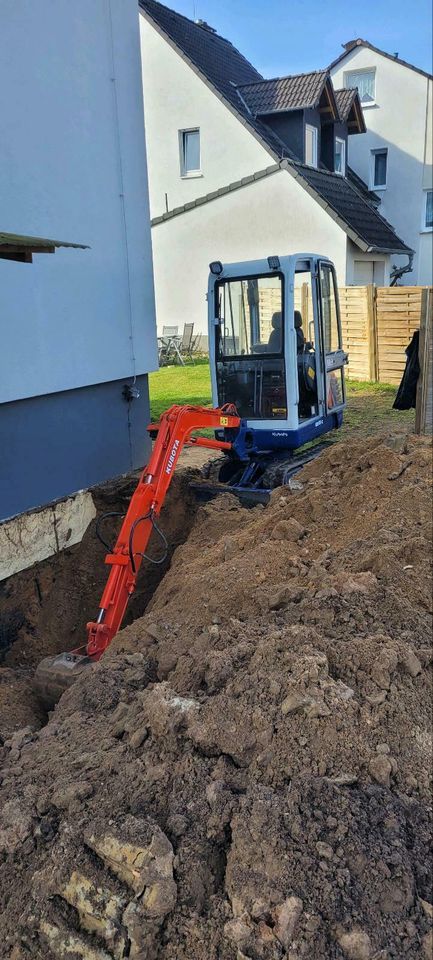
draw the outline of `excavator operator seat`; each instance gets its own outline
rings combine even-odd
[[[294,310],[294,326],[296,331],[297,347],[297,352],[298,354],[303,352],[305,344],[305,338],[302,327],[303,321],[301,312],[298,310]]]
[[[267,352],[274,353],[280,353],[282,346],[282,315],[281,311],[277,311],[272,314],[271,323],[272,328],[267,345]]]

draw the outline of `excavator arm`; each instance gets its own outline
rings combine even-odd
[[[144,469],[131,500],[113,551],[107,554],[104,562],[112,567],[103,593],[97,620],[88,624],[87,655],[97,661],[121,627],[129,598],[135,589],[138,572],[154,527],[159,530],[156,521],[165,499],[175,467],[183,447],[187,443],[218,449],[231,449],[231,443],[204,438],[191,438],[191,432],[203,428],[238,427],[241,421],[232,405],[218,409],[188,406],[173,406],[163,413],[157,426],[157,437],[149,464]],[[156,426],[151,424],[150,431],[156,430]]]
[[[101,600],[97,619],[87,624],[87,642],[85,646],[57,656],[45,658],[38,667],[35,676],[35,687],[48,709],[55,703],[65,688],[69,686],[83,670],[100,658],[122,625],[129,599],[135,589],[138,573],[154,528],[162,536],[157,523],[157,519],[164,502],[181,451],[186,444],[221,450],[231,450],[232,443],[209,438],[190,436],[195,431],[206,428],[215,429],[221,428],[236,429],[241,425],[235,406],[228,404],[220,408],[174,405],[162,414],[157,424],[152,424],[148,429],[157,435],[152,454],[138,481],[113,550],[106,555],[105,562],[111,568]]]

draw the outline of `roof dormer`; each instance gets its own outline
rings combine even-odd
[[[357,89],[344,88],[346,89],[339,89],[334,91],[337,105],[340,123],[346,123],[348,134],[357,134],[366,132],[366,127],[360,98]]]
[[[331,170],[335,169],[336,138],[343,139],[345,152],[348,132],[363,132],[365,127],[357,90],[342,90],[336,95],[329,72],[324,70],[309,73],[258,81],[237,87],[238,94],[253,117],[266,125],[292,153],[293,157],[310,166],[316,167],[322,164]]]
[[[238,88],[239,92],[252,114],[257,117],[268,117],[277,113],[285,113],[297,110],[311,109],[317,110],[321,116],[334,119],[338,118],[338,109],[336,104],[332,82],[328,71],[324,70],[262,81],[243,85]]]

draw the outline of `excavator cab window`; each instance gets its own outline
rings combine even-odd
[[[304,421],[310,419],[318,414],[318,393],[316,363],[313,282],[310,266],[306,264],[302,269],[297,269],[295,274],[294,295],[294,323],[297,341],[297,362],[299,395],[298,410],[299,420]]]
[[[284,350],[283,276],[278,273],[258,277],[235,278],[216,284],[216,306],[219,323],[216,328],[217,381],[219,403],[233,402],[242,417],[249,419],[285,419],[287,415]]]
[[[343,406],[345,402],[345,390],[343,369],[347,358],[342,348],[342,339],[341,324],[338,307],[337,287],[334,266],[325,262],[321,262],[319,273],[320,309],[322,321],[324,361],[326,377],[326,409],[328,413],[333,412]]]

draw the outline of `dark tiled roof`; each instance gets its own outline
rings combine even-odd
[[[409,247],[398,237],[390,224],[378,213],[367,199],[350,183],[348,179],[336,174],[302,165],[299,170],[306,181],[347,225],[350,229],[374,251],[388,251],[394,253],[405,253],[410,251]]]
[[[327,70],[260,81],[241,86],[240,92],[253,114],[257,115],[299,109],[313,108],[318,105],[324,86],[329,75]]]
[[[351,88],[334,90],[334,94],[339,116],[341,121],[348,124],[348,133],[362,133],[366,132],[366,128],[362,106],[357,88]]]
[[[348,121],[347,120],[357,95],[357,88],[351,89],[339,89],[334,91],[340,118],[342,122]]]
[[[348,179],[364,197],[366,199],[375,206],[379,205],[381,201],[381,197],[376,193],[369,189],[367,185],[357,173],[348,165],[346,173]]]
[[[361,46],[369,48],[373,51],[378,53],[385,57],[427,77],[433,80],[433,75],[409,63],[395,55],[387,53],[369,42],[361,38],[358,38],[347,43],[343,44],[344,52],[331,63],[329,69],[331,69],[347,56],[353,50]]]
[[[276,160],[287,159],[288,164],[304,183],[312,188],[320,198],[328,204],[334,215],[347,225],[348,230],[374,249],[390,250],[405,253],[409,248],[397,237],[392,228],[377,212],[372,205],[347,178],[311,168],[301,164],[299,160],[267,125],[253,115],[243,96],[245,85],[262,85],[263,78],[231,43],[210,30],[197,24],[154,0],[139,0],[139,6],[165,36],[206,80],[221,97],[228,101],[237,114],[262,140]],[[326,78],[327,71],[306,75]],[[265,86],[274,81],[264,81]]]

